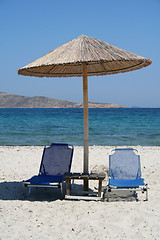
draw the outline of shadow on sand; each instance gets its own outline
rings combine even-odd
[[[58,188],[31,188],[31,192],[29,196],[25,197],[25,191],[23,185],[23,181],[19,182],[13,181],[15,182],[0,182],[0,200],[12,200],[31,201],[49,201],[63,200],[65,196],[61,194],[61,190]],[[137,201],[137,194],[135,193],[127,193],[122,191],[119,195],[113,194],[110,195],[110,199],[109,200],[110,202],[125,201]],[[72,189],[71,194],[74,195],[83,195],[83,190],[82,192],[83,187],[82,184],[74,184],[73,186],[72,184]],[[91,189],[89,189],[90,195],[95,195],[95,192]],[[65,185],[64,183],[63,189],[65,189]],[[106,198],[103,200],[106,201]]]
[[[15,182],[0,182],[0,200],[12,200],[31,201],[48,201],[63,200],[65,195],[65,183],[63,184],[63,188],[64,192],[62,196],[61,191],[59,188],[47,188],[43,187],[37,188],[36,187],[32,188],[30,193],[26,198],[25,190],[23,186],[23,181],[19,182],[13,181]],[[74,186],[72,183],[72,187],[71,194],[74,195],[79,195],[83,196],[84,192],[83,191],[83,185],[81,184],[75,184],[74,182]],[[93,190],[89,188],[89,191],[86,193],[88,193],[92,196],[96,194],[97,190],[96,192]]]
[[[29,196],[25,197],[25,191],[23,186],[23,182],[19,182],[13,181],[15,182],[0,182],[0,200],[9,200],[34,201],[54,201],[59,199],[62,200],[63,198],[63,197],[59,188],[31,188],[31,192]]]

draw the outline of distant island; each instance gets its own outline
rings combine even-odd
[[[42,96],[27,97],[25,96],[18,95],[6,93],[2,93],[1,91],[0,96],[0,108],[81,108],[83,107],[83,103],[78,103],[72,102],[65,100],[59,100]],[[125,108],[124,106],[112,103],[101,103],[89,102],[88,105],[89,108]]]

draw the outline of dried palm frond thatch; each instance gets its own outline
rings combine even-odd
[[[145,67],[151,64],[152,62],[151,60],[129,52],[101,41],[95,38],[88,37],[82,34],[81,36],[59,47],[40,58],[33,62],[18,70],[18,74],[25,75],[41,77],[63,77],[82,76],[82,65],[87,64],[87,76],[113,74],[131,71]]]

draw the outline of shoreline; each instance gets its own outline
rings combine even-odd
[[[79,201],[60,200],[60,196],[59,189],[47,190],[43,190],[39,189],[32,192],[30,196],[25,199],[23,193],[22,181],[27,179],[38,173],[43,150],[43,146],[0,146],[0,160],[1,164],[0,175],[0,222],[1,226],[0,233],[0,239],[32,239],[36,240],[41,239],[53,239],[53,235],[57,239],[103,239],[130,239],[160,239],[160,234],[159,230],[160,226],[160,213],[159,206],[160,198],[158,192],[160,185],[160,146],[134,146],[140,151],[142,176],[148,184],[149,188],[149,199],[147,202],[143,201],[145,194],[138,193],[138,202],[132,197],[114,199],[109,202]],[[108,167],[108,157],[110,150],[115,146],[89,146],[89,169],[92,171],[107,171]],[[82,171],[83,165],[83,146],[75,146],[71,171],[76,172]],[[95,181],[89,185],[92,188],[97,187]],[[104,180],[103,186],[107,183]]]
[[[160,145],[89,145],[89,148],[94,147],[104,147],[119,148],[134,148],[138,147],[136,148],[141,147],[139,148],[144,147],[160,147]],[[0,147],[41,147],[48,146],[52,143],[44,145],[0,145]],[[82,147],[82,148],[85,146],[81,145],[74,145],[70,143],[63,142],[61,143],[66,143],[66,144],[73,145],[73,147]],[[58,142],[59,143],[60,143],[62,142]],[[56,141],[55,143],[57,143]]]

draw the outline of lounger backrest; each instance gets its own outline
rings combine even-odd
[[[72,159],[73,153],[73,146],[66,144],[51,144],[51,146],[49,147],[45,147],[44,150],[41,163],[39,174],[52,175],[62,175],[67,172],[70,172]]]
[[[114,179],[137,179],[141,177],[140,157],[139,155],[140,154],[136,155],[133,148],[129,148],[127,149],[115,149],[113,155],[112,153],[109,157],[109,176]]]

